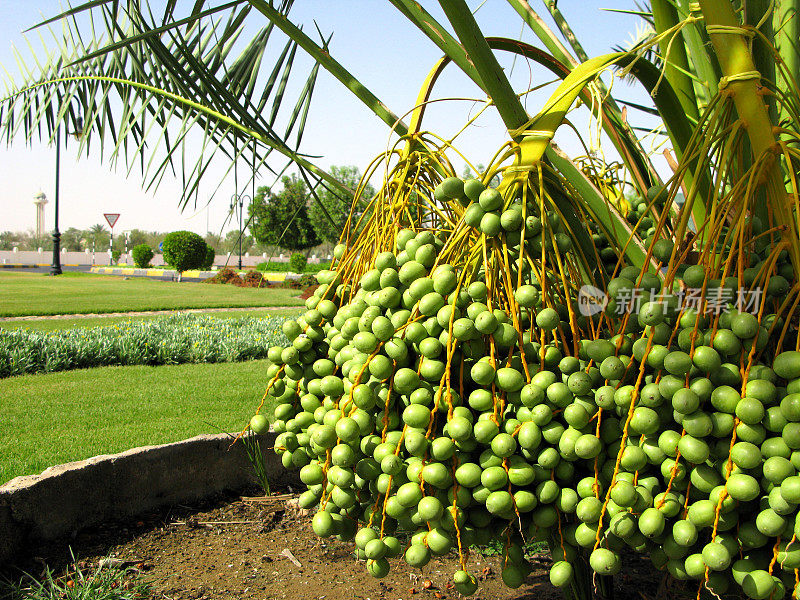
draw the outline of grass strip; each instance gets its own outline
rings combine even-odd
[[[27,375],[0,380],[3,416],[0,420],[0,484],[16,476],[38,473],[50,466],[103,454],[120,452],[134,447],[173,442],[204,433],[235,432],[242,429],[259,403],[267,384],[265,373],[269,363],[265,359],[247,362],[200,365],[108,367],[47,374]],[[272,407],[267,406],[261,412],[271,416]]]
[[[302,305],[299,290],[274,288],[246,288],[161,281],[144,278],[123,279],[119,277],[80,273],[66,273],[57,277],[51,277],[43,274],[0,271],[0,316],[77,314],[161,310],[177,310],[191,308],[213,308],[283,306]]]
[[[164,314],[120,316],[79,317],[69,318],[19,319],[5,321],[0,321],[0,331],[22,329],[45,332],[81,328],[89,328],[133,322],[145,322],[163,318],[171,314],[184,314],[177,312]],[[302,307],[295,308],[280,308],[265,310],[245,310],[199,313],[214,319],[232,319],[251,318],[256,319],[272,317],[298,317],[302,311]]]

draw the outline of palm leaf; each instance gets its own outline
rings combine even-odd
[[[660,38],[659,43],[664,63],[664,74],[677,95],[685,114],[694,122],[698,121],[699,113],[693,83],[690,73],[689,61],[681,31],[677,30],[669,36]],[[665,31],[678,26],[681,21],[677,9],[670,0],[650,0],[655,27],[657,31]]]
[[[289,39],[279,59],[281,84],[276,90],[273,80],[263,73],[273,24],[258,30],[235,57],[232,51],[243,45],[238,42],[251,7],[233,1],[210,9],[196,1],[191,14],[177,19],[174,4],[169,2],[161,18],[154,16],[140,0],[123,3],[94,1],[81,4],[39,25],[47,25],[61,19],[63,34],[51,33],[59,50],[44,57],[34,55],[34,66],[20,61],[21,81],[7,83],[5,96],[0,99],[0,133],[8,142],[17,137],[52,139],[59,124],[73,130],[82,118],[86,135],[81,139],[81,151],[88,152],[92,143],[98,145],[101,156],[109,155],[112,165],[122,161],[130,172],[138,163],[147,189],[157,187],[167,174],[179,174],[185,178],[181,206],[198,197],[200,182],[212,162],[227,162],[229,173],[241,153],[235,151],[236,139],[255,139],[259,143],[251,147],[256,164],[270,168],[267,159],[276,151],[291,161],[303,163],[310,172],[336,186],[337,182],[297,153],[319,67],[312,67],[295,98],[288,97],[288,82],[296,76],[293,59],[298,45]],[[88,10],[90,27],[80,27],[75,17]],[[286,0],[273,10],[285,17],[292,3]],[[202,136],[204,153],[198,158],[195,151],[197,136]],[[288,123],[280,134],[276,130],[279,121]]]
[[[631,128],[622,117],[621,110],[602,81],[598,78],[594,84],[600,92],[600,96],[604,98],[602,107],[603,117],[603,127],[630,170],[635,184],[640,191],[656,182],[655,169]],[[521,43],[516,44],[520,52],[542,64],[562,78],[579,64],[576,60],[556,37],[555,33],[546,26],[543,19],[532,9],[526,0],[507,0],[511,5],[549,51],[551,55],[541,52],[534,52]],[[578,54],[585,63],[585,53],[566,20],[553,3],[549,3],[548,7],[562,32]]]
[[[322,47],[317,44],[298,27],[287,18],[286,14],[276,9],[271,3],[264,0],[249,0],[250,4],[265,16],[288,36],[292,40],[356,95],[363,102],[380,118],[400,135],[405,135],[407,127],[398,116],[391,111],[369,90],[359,81],[342,65],[337,61]]]

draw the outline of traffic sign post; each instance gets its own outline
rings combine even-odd
[[[123,255],[125,256],[126,263],[127,265],[128,250],[129,238],[131,231],[129,230],[123,230],[124,242],[125,242]]]
[[[104,213],[104,216],[111,229],[111,234],[109,246],[109,257],[113,256],[112,255],[113,239],[113,231],[114,227],[120,216],[120,213]]]

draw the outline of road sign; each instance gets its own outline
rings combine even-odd
[[[158,246],[158,250],[159,252],[163,252],[163,242],[160,242]]]
[[[104,216],[110,227],[113,229],[118,219],[119,219],[120,215],[119,213],[104,213]]]

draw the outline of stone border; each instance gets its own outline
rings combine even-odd
[[[227,490],[238,491],[256,482],[253,470],[241,443],[229,450],[232,439],[228,434],[198,436],[175,443],[137,448],[113,455],[104,455],[48,468],[39,475],[17,477],[0,487],[0,564],[6,563],[33,543],[54,540],[100,523],[127,518],[155,509],[181,503],[194,502]],[[270,432],[260,437],[266,471],[272,484],[295,483],[297,477],[283,468],[278,456],[271,450],[276,434]]]

